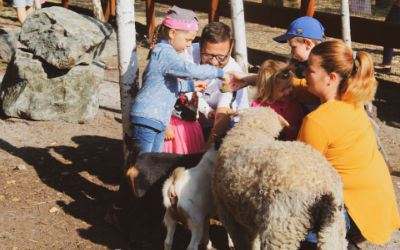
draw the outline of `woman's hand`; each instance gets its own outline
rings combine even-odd
[[[173,140],[175,137],[175,135],[173,130],[171,126],[169,124],[168,126],[165,133],[165,141]]]
[[[195,91],[198,92],[202,92],[207,88],[208,84],[208,83],[205,82],[200,80],[196,80],[194,81]]]

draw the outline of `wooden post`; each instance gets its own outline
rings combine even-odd
[[[36,10],[37,10],[41,9],[41,5],[40,0],[34,0],[35,11]]]
[[[345,43],[351,48],[351,42],[350,23],[349,2],[348,0],[347,0],[342,0],[341,3],[341,12],[342,30],[342,38]]]
[[[146,0],[146,23],[148,36],[149,38],[152,36],[155,26],[155,13],[154,4],[154,0]]]
[[[301,0],[301,8],[300,10],[301,16],[308,16],[312,17],[314,16],[314,12],[315,0]]]
[[[123,131],[123,139],[124,161],[123,170],[126,171],[129,163],[128,161],[131,141],[132,139],[132,134],[129,117],[134,98],[139,90],[139,83],[138,78],[139,74],[137,56],[135,19],[134,4],[134,0],[117,0],[116,5],[117,38],[118,48],[119,70],[119,78],[121,102],[122,123]]]
[[[115,4],[115,0],[111,0],[111,15],[115,17],[116,15]]]
[[[109,21],[110,13],[110,8],[111,4],[110,1],[112,0],[103,0],[102,2],[104,17],[105,22],[108,22]]]
[[[247,48],[246,39],[245,26],[244,11],[243,4],[243,0],[231,0],[231,17],[235,43],[234,50],[235,59],[242,68],[243,72],[247,72],[248,70]]]
[[[219,21],[218,8],[219,0],[211,0],[211,4],[209,14],[209,23],[213,22],[217,22]]]
[[[64,8],[68,8],[69,7],[69,3],[68,0],[62,0],[62,5]]]
[[[92,0],[93,8],[93,17],[96,19],[104,22],[105,20],[102,7],[101,2],[100,0]]]

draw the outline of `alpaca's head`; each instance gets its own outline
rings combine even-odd
[[[238,111],[236,114],[240,116],[240,121],[235,125],[233,129],[244,129],[249,131],[255,131],[264,133],[275,138],[279,136],[280,131],[286,126],[289,126],[288,122],[281,116],[275,112],[272,108],[266,107],[257,107],[253,108],[250,108]]]

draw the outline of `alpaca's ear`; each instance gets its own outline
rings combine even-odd
[[[281,116],[282,115],[276,114],[278,115],[278,119],[282,126],[287,127],[289,127],[290,124],[286,121],[286,119]]]

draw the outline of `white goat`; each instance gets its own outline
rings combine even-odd
[[[166,210],[164,220],[167,230],[167,234],[164,245],[165,250],[171,249],[175,230],[178,220],[188,227],[191,232],[191,239],[187,249],[197,250],[200,244],[205,247],[209,241],[209,219],[216,214],[211,191],[211,176],[217,152],[213,144],[208,151],[204,155],[199,163],[196,167],[189,169],[179,168],[175,169],[170,178],[165,181],[162,192],[164,203]],[[177,202],[171,201],[168,194],[171,184],[174,187],[177,199]]]

